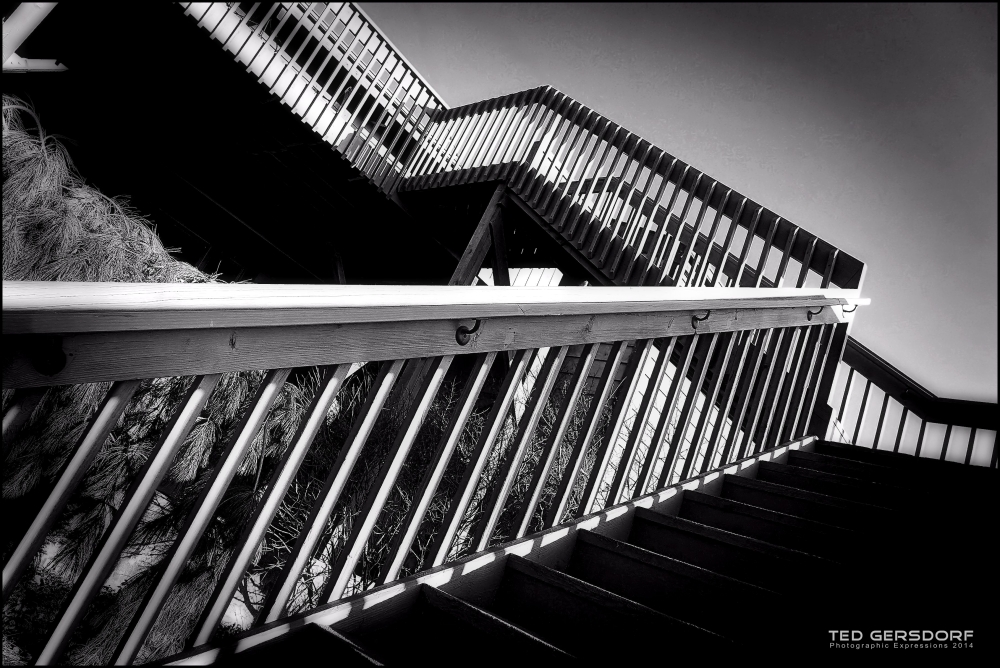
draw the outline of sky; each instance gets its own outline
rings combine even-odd
[[[549,84],[867,263],[863,295],[872,299],[872,305],[861,309],[851,332],[854,337],[938,396],[997,402],[997,5],[850,5],[413,4],[365,4],[361,6],[451,107]]]

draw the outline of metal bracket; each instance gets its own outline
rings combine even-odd
[[[824,307],[820,306],[818,310],[815,313],[811,310],[807,310],[807,320],[810,321],[812,320],[813,316],[821,314]]]
[[[704,321],[708,319],[711,313],[711,310],[708,310],[704,316],[700,317],[696,315],[692,315],[692,328],[697,329],[697,322]]]
[[[848,313],[852,313],[856,311],[858,306],[856,303],[854,306],[854,308],[849,311],[846,311],[848,310],[842,308],[842,312],[846,314]]]
[[[456,340],[459,345],[463,346],[467,345],[471,338],[471,335],[477,332],[480,328],[481,324],[481,320],[477,318],[474,325],[471,329],[463,325],[458,327],[456,331]]]

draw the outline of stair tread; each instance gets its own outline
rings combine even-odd
[[[909,496],[908,491],[900,488],[841,475],[796,466],[761,461],[756,476],[768,482],[768,477],[778,477],[783,480],[800,481],[823,493],[842,498],[861,501],[869,505],[889,509],[906,504]]]
[[[335,662],[338,666],[361,667],[381,666],[386,665],[376,659],[366,650],[340,633],[326,626],[311,623],[281,636],[276,640],[218,660],[219,665],[270,665],[288,661],[289,657],[302,656],[321,656]]]
[[[567,574],[511,554],[507,559],[504,575],[493,606],[495,613],[569,653],[590,658],[597,656],[609,658],[628,656],[634,652],[637,658],[665,641],[700,642],[707,647],[730,643],[727,638],[673,617]],[[619,641],[626,634],[634,641],[624,644]],[[595,626],[603,629],[601,634],[593,633]]]
[[[722,496],[727,499],[730,495],[744,491],[754,494],[756,503],[750,505],[761,505],[760,495],[781,500],[789,500],[794,505],[799,505],[794,515],[827,523],[845,529],[856,529],[872,518],[889,516],[893,511],[881,507],[783,484],[726,474],[723,479]],[[802,507],[801,503],[806,503],[812,517],[806,517],[807,509]]]
[[[782,596],[773,591],[623,542],[581,530],[567,571],[573,576],[677,618],[737,640],[749,640],[753,629],[744,623],[742,611],[748,608],[775,610]],[[716,603],[725,598],[731,604],[720,608]]]
[[[636,517],[675,529],[697,534],[701,536],[729,544],[735,547],[752,550],[759,553],[779,559],[790,560],[805,560],[814,559],[824,561],[829,561],[822,557],[797,550],[792,549],[740,534],[678,517],[653,512],[643,508],[637,508]]]
[[[719,526],[712,521],[732,527],[733,531],[738,532],[737,525],[744,527],[756,522],[763,531],[760,536],[747,535],[783,546],[808,552],[815,550],[840,554],[846,544],[853,541],[855,532],[829,524],[737,501],[714,496],[694,490],[688,490],[684,493],[679,516],[726,530],[726,526]]]

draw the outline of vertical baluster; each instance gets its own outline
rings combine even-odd
[[[799,230],[798,226],[793,228],[789,234],[784,251],[782,255],[774,282],[774,287],[781,287],[783,282],[784,275],[791,255],[791,251]],[[762,276],[758,276],[759,281]]]
[[[333,18],[329,27],[320,39],[301,72],[307,72],[315,57],[319,52],[335,27],[341,21],[344,25],[344,30],[333,41],[328,52],[309,80],[308,84],[305,85],[290,108],[295,110],[306,91],[316,84],[317,79],[335,53],[344,36],[349,33],[348,26],[350,21],[357,16],[356,11],[345,19],[341,18],[340,11],[349,8],[353,11],[349,4],[345,3]],[[309,110],[322,93],[319,92],[302,115],[305,120]],[[283,99],[288,92],[287,88],[281,99]]]
[[[798,385],[792,399],[792,404],[794,408],[792,415],[794,416],[787,431],[783,436],[782,442],[786,440],[795,440],[798,427],[801,421],[806,400],[810,390],[815,384],[816,363],[821,351],[824,351],[824,343],[829,346],[829,337],[826,336],[827,330],[826,326],[813,327],[814,341],[811,347],[811,353],[808,365],[805,373]]]
[[[291,369],[287,368],[270,371],[259,388],[249,408],[242,417],[227,445],[221,453],[208,481],[160,565],[158,579],[147,590],[118,645],[115,654],[115,665],[129,665],[134,661],[168,597],[205,530],[213,518],[222,498],[236,474],[239,466],[257,435],[272,405],[279,395]]]
[[[561,93],[557,92],[553,101],[547,105],[544,126],[536,141],[530,143],[518,169],[511,178],[512,189],[519,194],[523,194],[528,197],[526,186],[535,156],[539,156],[539,169],[535,169],[535,178],[537,178],[545,153],[555,138],[556,132],[548,135],[558,117],[561,122],[563,109],[570,104],[571,99]],[[543,149],[542,145],[543,141],[545,145]]]
[[[517,119],[529,96],[528,92],[522,92],[515,95],[507,96],[504,108],[503,116],[500,121],[497,133],[492,142],[491,148],[484,157],[482,166],[475,171],[473,177],[475,181],[481,181],[488,180],[489,175],[495,171],[494,161],[501,161],[518,128]]]
[[[325,112],[333,105],[343,86],[349,78],[349,68],[344,80],[338,88],[336,94],[330,94],[328,86],[333,85],[338,73],[348,67],[354,66],[350,60],[350,51],[360,38],[361,30],[367,25],[356,13],[345,22],[345,28],[342,32],[332,43],[329,52],[316,72],[314,81],[318,81],[319,76],[326,68],[331,58],[337,57],[337,63],[330,75],[320,87],[319,91],[306,108],[302,115],[303,119],[308,123],[309,114],[317,101],[322,99],[324,92],[331,97],[323,106],[310,126],[311,130],[318,132],[317,127]],[[358,24],[355,31],[351,31],[350,24],[354,19],[358,19]],[[339,52],[342,44],[344,51],[343,57]],[[369,40],[374,37],[374,30],[369,34]]]
[[[680,245],[680,240],[685,231],[687,217],[704,174],[699,173],[687,195],[679,218],[677,232],[670,240],[661,256],[663,258],[661,266],[659,262],[653,263],[661,268],[655,284],[659,285],[668,279],[672,268],[672,264]],[[668,209],[668,214],[665,224],[665,228],[669,225],[670,213]]]
[[[598,350],[599,344],[588,344],[579,358],[570,383],[570,388],[560,407],[552,429],[540,454],[538,463],[535,465],[529,487],[530,493],[525,495],[515,516],[514,524],[517,528],[514,538],[521,538],[527,531],[541,497],[553,463],[560,449],[564,437],[572,419],[578,401],[584,388]]]
[[[657,432],[652,439],[635,485],[632,491],[632,497],[636,498],[647,488],[652,477],[656,463],[659,459],[670,425],[670,419],[675,409],[697,345],[700,334],[693,334],[687,344],[687,348],[683,362],[677,369],[660,416]],[[679,421],[674,431],[674,437],[682,426]],[[673,453],[668,453],[669,458]]]
[[[651,276],[657,282],[659,262],[658,258],[661,254],[666,242],[672,214],[678,196],[683,190],[682,185],[691,169],[691,165],[686,165],[678,177],[667,204],[664,210],[664,220],[659,226],[654,240],[650,247],[649,258],[644,275],[637,281],[636,285],[645,285]],[[647,226],[655,225],[656,215],[659,209],[654,202],[654,208],[647,222]],[[669,177],[679,165],[672,165],[664,180],[669,180]],[[645,248],[645,237],[638,248]]]
[[[838,415],[837,419],[843,426],[843,421],[846,409],[849,403],[851,394],[852,394],[855,374],[855,369],[850,366],[844,393]]]
[[[685,436],[688,430],[693,413],[697,406],[698,397],[702,394],[706,375],[710,366],[715,347],[719,338],[719,333],[713,333],[697,376],[697,381],[691,384],[686,403],[672,441],[670,450],[665,458],[664,463],[658,483],[658,488],[662,488],[670,481],[681,455]],[[687,451],[682,469],[678,481],[686,480],[690,473],[696,454],[698,443],[695,434]],[[708,392],[706,392],[702,411],[702,415],[710,413],[711,406],[708,402]]]
[[[276,585],[268,593],[260,609],[265,622],[273,621],[284,609],[276,602],[290,594],[296,580],[313,554],[331,516],[380,413],[404,365],[404,359],[391,362],[384,362],[378,376],[367,397],[360,413],[352,425],[351,431],[340,450],[331,470],[290,553],[287,557]]]
[[[853,445],[859,445],[859,437],[863,428],[868,398],[870,390],[872,384],[870,380],[866,379],[866,384],[863,394],[861,406],[856,425],[852,441]]]
[[[262,40],[257,50],[248,63],[246,71],[251,72],[252,65],[256,60],[257,57],[264,48],[270,46],[272,40],[282,28],[284,24],[291,15],[280,3],[275,3],[275,5],[260,24],[259,29],[256,34]],[[273,12],[279,9],[283,9],[284,13],[280,19],[277,27],[268,35],[265,37],[263,31]],[[261,77],[257,80],[262,81],[263,72],[266,72],[267,68],[270,64],[275,54],[272,54],[271,58],[263,69]]]
[[[364,146],[373,140],[378,127],[378,121],[373,127],[367,137],[363,137],[370,120],[383,95],[396,74],[403,66],[402,60],[397,59],[397,63],[391,71],[385,68],[375,77],[369,90],[372,91],[372,102],[369,110],[359,124],[354,136],[350,138],[343,154],[353,163],[358,157]],[[389,71],[389,76],[381,90],[378,90],[377,82],[384,71]],[[388,110],[394,96],[394,93],[387,98],[380,120]],[[363,108],[368,97],[367,93],[359,104],[358,111]],[[368,144],[373,149],[378,144]],[[357,145],[357,149],[352,153],[354,145]],[[360,170],[360,164],[354,163]]]
[[[656,194],[651,200],[651,210],[642,228],[642,232],[638,242],[635,246],[635,252],[623,274],[623,283],[631,285],[632,274],[645,248],[648,239],[653,230],[656,214],[659,209],[659,204],[672,175],[678,166],[678,160],[675,156],[664,173]],[[662,235],[669,220],[669,212],[672,207],[679,189],[675,187],[672,192],[669,204],[667,208],[665,219],[658,233]],[[640,285],[645,275],[645,269],[638,273]],[[677,181],[682,181],[684,177],[683,172]],[[652,259],[653,253],[651,249],[648,259]],[[654,250],[658,243],[658,238],[653,245]]]
[[[736,398],[746,358],[754,338],[758,336],[759,330],[749,330],[742,333],[739,358],[734,368],[733,376],[720,406],[717,419],[706,449],[710,453],[717,453],[722,435],[725,430],[729,412]],[[727,463],[730,452],[731,437],[719,452],[718,465],[722,466]],[[738,430],[738,424],[733,422],[733,431]]]
[[[559,160],[559,154],[567,142],[571,127],[575,127],[584,111],[584,106],[566,97],[563,104],[569,106],[559,114],[559,121],[551,135],[546,147],[541,153],[539,168],[524,197],[537,210],[538,201],[548,182],[552,180],[552,187],[549,191],[549,195],[557,186],[557,178],[562,166]],[[545,167],[545,161],[550,152],[552,157],[549,165]],[[554,169],[556,173],[555,179],[549,177]],[[572,111],[575,104],[576,112]],[[556,148],[552,148],[555,142]]]
[[[774,236],[782,220],[780,216],[776,216],[769,229],[763,244],[762,250],[758,266],[756,270],[756,278],[754,282],[754,287],[759,288],[763,281],[766,268],[766,264],[772,245]]]
[[[769,356],[767,369],[765,374],[760,393],[756,399],[753,419],[750,428],[747,433],[749,450],[747,454],[752,455],[763,450],[765,446],[764,436],[771,421],[784,373],[786,364],[797,334],[797,330],[792,331],[792,336],[787,342],[784,337],[790,331],[784,328],[779,330],[777,340],[774,348]],[[765,420],[760,423],[760,417],[765,414],[765,406],[767,410]],[[778,374],[776,379],[772,382],[776,369]]]
[[[716,237],[719,227],[730,197],[733,192],[731,188],[727,188],[718,206],[714,220],[707,239],[705,255],[698,257],[694,269],[693,267],[694,278],[690,285],[696,287],[701,287],[703,283],[709,264]],[[722,251],[718,272],[721,272],[725,264],[726,250]]]
[[[549,214],[548,207],[558,188],[558,184],[566,166],[570,168],[566,173],[566,180],[561,193],[556,199],[557,206],[566,195],[572,180],[572,176],[580,162],[585,152],[586,143],[590,138],[591,125],[597,117],[595,112],[585,107],[581,107],[581,112],[586,109],[586,114],[581,122],[575,124],[572,138],[569,142],[569,147],[562,165],[556,175],[554,186],[549,192],[539,206],[539,210],[542,215]],[[575,157],[572,163],[569,163],[569,157],[575,153]],[[583,141],[577,150],[578,142]]]
[[[563,202],[558,214],[554,218],[553,225],[557,230],[562,231],[566,228],[566,221],[572,208],[576,202],[585,184],[585,177],[602,145],[608,141],[616,126],[607,119],[598,115],[595,124],[586,140],[589,143],[593,139],[588,150],[581,150],[581,156],[586,155],[582,160],[583,166],[571,193],[568,186],[572,181],[572,172],[567,183],[568,188],[563,197]]]
[[[330,98],[321,110],[311,128],[317,132],[324,141],[339,114],[347,105],[347,101],[331,113],[331,118],[325,129],[321,133],[317,128],[328,110],[332,110],[351,78],[351,74],[364,54],[368,51],[368,47],[376,37],[376,32],[364,23],[359,28],[356,38],[346,50],[344,56],[338,60],[337,66],[331,74],[327,85],[332,85],[340,71],[344,71],[344,77],[334,93],[330,94]],[[352,62],[350,54],[354,47],[358,43],[362,28],[369,28],[369,35],[363,43],[358,55]],[[359,76],[357,84],[360,85],[363,77],[363,73]],[[375,60],[374,53],[369,65]],[[325,85],[323,90],[328,90]]]
[[[887,410],[889,399],[889,394],[886,392],[883,399],[882,405],[873,443],[872,449],[877,450],[884,421]]]
[[[29,388],[16,390],[7,411],[3,414],[2,427],[3,454],[6,455],[14,437],[26,423],[46,393],[48,388],[42,387],[40,388]]]
[[[547,101],[556,94],[550,86],[543,86],[535,89],[530,99],[523,107],[523,114],[520,121],[515,128],[508,146],[501,155],[496,171],[492,170],[486,175],[486,180],[500,179],[507,180],[512,170],[516,170],[518,157],[533,131],[536,121],[545,112]]]
[[[383,175],[378,180],[378,187],[384,192],[389,192],[401,178],[410,178],[403,176],[410,171],[410,165],[414,164],[421,145],[425,143],[424,138],[430,131],[433,118],[441,115],[443,109],[438,101],[432,98],[425,86],[421,86],[420,91],[411,106],[411,110],[396,134],[387,152],[384,160],[380,161],[386,165]],[[399,138],[405,135],[405,139],[398,151],[393,151]],[[376,175],[381,169],[381,163],[376,168]],[[407,123],[412,126],[410,130],[406,130]],[[390,161],[390,155],[396,155]],[[409,151],[412,144],[413,150]]]
[[[628,246],[632,245],[637,232],[649,191],[654,181],[659,169],[667,154],[660,149],[656,149],[659,153],[655,161],[649,168],[647,177],[638,198],[638,202],[622,225],[623,233],[623,242],[609,266],[609,276],[615,277]],[[648,152],[647,157],[640,163],[636,174],[644,167],[648,159]],[[634,248],[633,259],[641,252],[641,248]],[[635,192],[634,188],[629,197],[629,204]]]
[[[615,126],[615,131],[608,140],[601,157],[597,165],[586,194],[580,202],[578,211],[574,218],[572,225],[568,227],[564,235],[574,241],[578,246],[582,246],[588,233],[595,220],[596,211],[611,183],[613,174],[624,147],[632,136],[630,132],[619,126]],[[588,214],[587,207],[587,202],[593,194],[597,194],[593,208]],[[603,185],[598,186],[602,181],[600,175],[606,163],[609,169],[603,180]],[[612,149],[616,149],[613,158],[609,163],[605,162]],[[584,219],[585,215],[589,217],[589,222]]]
[[[227,609],[245,571],[254,557],[255,553],[308,451],[316,434],[324,423],[328,412],[351,368],[345,364],[333,367],[323,367],[320,383],[290,445],[283,454],[276,467],[262,499],[257,505],[240,536],[226,566],[196,626],[191,646],[201,646],[210,640]],[[387,372],[390,365],[385,363],[382,371]]]
[[[694,225],[691,241],[688,245],[679,267],[678,274],[675,284],[680,284],[685,270],[697,244],[703,223],[704,216],[709,206],[713,195],[718,184],[718,181],[713,181],[704,199],[701,204]],[[694,276],[695,267],[692,268],[687,285],[691,285],[691,280]],[[706,256],[711,250],[710,243],[706,247]]]
[[[333,140],[329,143],[336,149],[348,128],[353,128],[355,122],[364,107],[364,103],[368,96],[369,89],[366,83],[366,79],[374,64],[378,63],[377,67],[372,76],[373,86],[389,57],[389,52],[384,40],[372,51],[372,57],[361,73],[353,90],[347,97],[341,110],[350,113],[349,117],[339,130]],[[354,113],[350,112],[351,101],[358,99]],[[379,61],[378,55],[384,48],[386,51],[385,56]],[[360,133],[363,128],[359,126],[356,134]],[[346,158],[346,146],[344,153]]]
[[[946,457],[947,451],[950,443],[950,439],[953,425],[949,424],[946,425],[946,429],[941,451],[939,458],[940,461],[944,461]]]
[[[763,207],[757,204],[757,208],[747,228],[747,230],[734,274],[726,287],[741,287],[742,278],[742,274],[746,265],[750,249],[763,212]],[[734,219],[734,226],[736,223],[736,219]]]
[[[603,244],[595,261],[603,267],[608,259],[608,255],[616,238],[620,236],[622,241],[616,256],[620,254],[625,247],[627,232],[627,225],[632,217],[624,218],[625,209],[631,206],[632,198],[636,194],[639,179],[643,168],[655,147],[649,143],[640,160],[634,158],[643,141],[637,140],[636,146],[625,165],[617,188],[614,197],[610,200],[605,217],[609,233],[607,241]],[[653,173],[651,169],[647,181],[652,179]],[[629,178],[629,173],[634,167],[635,172]],[[595,243],[601,235],[595,233]],[[623,192],[625,184],[628,183],[627,192]],[[641,197],[639,205],[641,208]]]
[[[581,517],[589,513],[594,504],[601,484],[604,479],[610,458],[613,452],[641,377],[641,371],[654,345],[653,338],[635,341],[621,384],[627,388],[625,394],[615,403],[608,428],[604,433],[595,457],[594,464],[581,497],[581,501],[575,513],[575,517]],[[608,498],[614,496],[609,493]]]
[[[73,454],[61,472],[57,481],[26,531],[4,565],[2,577],[2,598],[5,603],[30,562],[42,546],[47,535],[118,421],[139,385],[139,380],[118,381],[110,388],[73,449]],[[30,391],[26,399],[40,398],[44,392]],[[30,413],[26,406],[22,406],[22,415]],[[7,418],[5,414],[4,425],[6,433],[8,427]]]
[[[464,138],[467,125],[471,122],[474,115],[474,108],[465,107],[459,110],[453,110],[453,120],[438,147],[436,156],[437,164],[429,163],[419,184],[422,187],[430,188],[435,186],[444,176],[449,169],[454,155]]]
[[[502,127],[510,109],[508,102],[512,96],[506,96],[497,100],[491,113],[491,120],[485,131],[479,147],[471,157],[469,162],[470,178],[466,178],[466,182],[476,182],[478,176],[486,165],[490,152],[494,150],[501,135]]]
[[[898,453],[906,428],[906,422],[909,410],[904,405],[893,449],[893,453]]]
[[[615,376],[626,349],[626,343],[620,340],[612,345],[597,387],[591,398],[591,403],[578,433],[577,439],[552,503],[547,509],[543,522],[542,529],[548,528],[560,522],[566,510],[576,480],[590,444],[595,435],[609,397],[613,393]]]
[[[921,419],[921,422],[915,452],[915,457],[920,457],[924,435],[925,434],[926,420]]]
[[[769,448],[780,444],[780,437],[784,427],[791,398],[797,380],[808,343],[809,329],[805,328],[796,328],[793,332],[792,339],[782,367],[779,373],[777,387],[770,406],[768,419],[765,424],[761,442],[763,448]],[[775,423],[774,418],[776,414],[780,416],[777,421],[777,430],[771,430]],[[777,414],[776,410],[780,405],[781,409]]]
[[[976,427],[972,427],[970,431],[970,435],[967,450],[966,456],[964,462],[965,465],[969,465],[971,461],[971,458],[973,451],[976,433],[977,430]]]
[[[799,275],[796,282],[796,287],[800,288],[804,287],[808,277],[808,274],[818,239],[817,237],[813,237],[811,241],[808,244],[805,254],[801,263]]]
[[[747,413],[747,421],[740,444],[737,459],[752,455],[757,450],[754,446],[754,438],[763,400],[773,371],[775,358],[779,350],[784,331],[780,329],[778,338],[773,337],[775,330],[771,329],[766,334],[755,361],[755,366],[751,384],[746,387],[747,398],[747,410],[752,406],[752,413]],[[755,385],[752,380],[757,380],[761,362],[768,358],[768,366],[760,382]],[[772,339],[774,343],[772,348]]]
[[[283,6],[284,12],[276,28],[272,30],[264,45],[271,48],[273,51],[268,59],[267,64],[264,66],[258,79],[258,83],[263,83],[266,75],[273,61],[284,48],[277,45],[277,38],[288,19],[292,17],[293,13],[289,6]],[[300,14],[299,18],[289,35],[289,39],[296,32],[308,16],[308,11]],[[288,39],[286,39],[284,44],[288,44]]]
[[[700,451],[701,445],[705,440],[706,430],[721,389],[725,373],[728,368],[731,357],[739,332],[729,332],[726,347],[719,365],[710,382],[703,410],[699,418],[692,440],[691,454],[692,462]],[[704,474],[716,454],[711,446],[711,438],[708,443],[696,475]],[[717,421],[725,422],[725,414],[719,411]],[[687,478],[687,473],[682,475],[682,479]]]
[[[379,584],[394,581],[398,576],[420,527],[422,520],[434,497],[447,469],[451,457],[457,447],[465,426],[488,377],[497,353],[489,352],[478,356],[460,397],[452,413],[447,427],[416,491],[400,530],[396,532],[389,549],[390,561],[380,572]]]
[[[320,597],[321,602],[329,603],[341,597],[389,496],[394,487],[400,471],[454,357],[446,356],[435,359],[424,374],[422,387],[418,394],[421,400],[412,402],[396,440],[386,457],[377,477],[373,482],[357,521],[352,524],[351,534],[332,566],[331,574]],[[292,584],[287,589],[283,587],[266,618],[269,623],[280,616],[301,572],[285,581]]]
[[[390,115],[388,106],[376,126],[386,123],[386,128],[379,145],[385,147],[384,156],[380,156],[378,151],[373,151],[371,155],[361,166],[362,171],[370,174],[372,179],[376,181],[380,167],[388,161],[391,153],[399,138],[405,131],[406,125],[420,106],[417,99],[420,93],[414,94],[414,89],[422,89],[418,78],[410,71],[411,82]],[[389,133],[391,125],[402,112],[407,99],[415,100],[408,113],[403,111],[404,115],[399,122],[399,130],[394,134],[388,144],[385,143]],[[404,77],[400,82],[399,90],[403,90]],[[382,179],[378,179],[377,185],[381,187]]]
[[[563,345],[555,352],[550,350],[532,390],[531,397],[522,415],[516,440],[505,456],[498,473],[499,484],[494,483],[482,507],[486,516],[485,520],[481,520],[472,532],[472,541],[475,553],[486,549],[498,521],[504,510],[510,492],[525,454],[532,441],[534,433],[569,348]]]
[[[143,465],[138,471],[106,530],[58,615],[55,627],[35,661],[39,665],[49,665],[60,661],[74,631],[114,567],[133,530],[140,520],[161,481],[166,474],[175,455],[182,445],[222,375],[212,374],[196,378],[180,406],[175,412]]]
[[[456,110],[440,108],[431,122],[436,123],[432,135],[428,129],[417,145],[417,149],[408,169],[404,174],[409,174],[406,178],[413,179],[417,186],[422,186],[426,181],[433,168],[433,163],[435,152],[440,159],[447,136],[451,131],[452,125],[456,122],[457,114]]]
[[[750,396],[754,388],[765,348],[769,343],[771,330],[755,330],[752,336],[748,336],[742,356],[745,357],[755,345],[751,367],[751,372],[742,388],[738,382],[739,378],[735,378],[730,391],[737,401],[730,430],[727,436],[720,462],[720,466],[724,466],[731,462],[730,457],[736,460],[742,459],[742,453],[739,447],[739,435],[750,400]],[[742,360],[736,375],[740,375],[744,367]]]
[[[298,20],[282,46],[278,49],[276,49],[275,56],[280,52],[290,57],[282,67],[274,81],[269,87],[269,92],[276,94],[276,88],[292,63],[296,61],[301,54],[309,40],[315,27],[319,25],[319,20],[307,31],[305,36],[293,56],[285,49],[292,41],[296,34],[303,26],[308,18],[316,3],[309,3],[306,10],[302,12]],[[293,75],[284,93],[278,96],[282,101],[298,74],[293,67]],[[267,68],[263,71],[266,72]]]
[[[436,533],[428,552],[432,567],[438,566],[444,562],[448,555],[476,489],[478,483],[499,434],[504,425],[508,411],[525,372],[534,356],[534,351],[517,350],[478,438],[459,486],[459,494],[452,499],[441,526]]]
[[[643,394],[612,481],[605,503],[605,507],[611,507],[619,502],[636,452],[643,439],[649,419],[656,402],[656,398],[666,373],[677,338],[671,338],[668,343],[665,339],[658,340],[659,353],[650,374],[648,383]]]
[[[478,104],[472,115],[473,119],[464,133],[464,137],[456,150],[450,173],[443,173],[436,185],[443,186],[453,185],[462,171],[470,153],[474,151],[483,132],[489,123],[491,116],[493,101],[486,101]]]

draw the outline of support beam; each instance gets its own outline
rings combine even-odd
[[[2,43],[3,52],[2,60],[5,70],[7,61],[55,7],[57,3],[21,3],[8,20],[4,21]]]
[[[58,72],[67,71],[68,68],[54,59],[35,59],[21,58],[15,52],[7,60],[3,62],[2,71],[6,73],[51,72]]]
[[[501,182],[497,187],[479,222],[448,283],[449,286],[462,285],[472,285],[491,246],[494,222],[494,218],[499,220],[501,213],[501,204],[505,197],[506,186]]]

